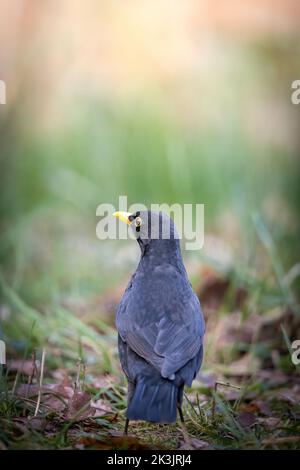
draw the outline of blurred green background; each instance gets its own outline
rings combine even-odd
[[[0,338],[7,346],[7,366],[0,366],[0,448],[101,448],[101,438],[108,438],[109,446],[129,448],[123,437],[115,443],[111,431],[122,432],[126,405],[126,382],[118,360],[115,309],[140,256],[138,244],[131,240],[98,240],[96,208],[103,202],[118,206],[120,195],[127,195],[129,207],[133,203],[205,204],[205,240],[203,250],[182,251],[189,276],[201,301],[206,321],[204,364],[191,389],[186,390],[184,409],[188,433],[217,448],[299,447],[299,367],[292,362],[290,342],[300,338],[300,193],[299,176],[300,138],[300,105],[291,103],[292,83],[300,78],[300,0],[161,0],[157,2],[146,0],[42,0],[0,0],[0,79],[6,82],[6,105],[0,104]],[[178,448],[181,430],[175,426],[158,428],[136,423],[131,429],[144,442]],[[226,384],[213,416],[217,380]]]
[[[299,5],[296,1],[276,2],[276,10],[271,1],[249,2],[159,2],[70,2],[3,2],[0,22],[0,76],[7,84],[7,104],[0,107],[1,191],[1,221],[0,242],[2,298],[1,315],[5,338],[22,341],[30,333],[36,311],[48,320],[37,329],[36,337],[48,337],[50,321],[56,308],[63,305],[78,313],[83,305],[125,282],[138,260],[139,251],[132,241],[101,241],[96,238],[96,207],[103,202],[118,205],[119,195],[128,195],[128,203],[205,203],[205,245],[202,251],[184,253],[193,282],[198,282],[204,265],[232,275],[255,292],[255,302],[248,308],[260,311],[279,305],[297,305],[299,260],[299,119],[300,107],[291,103],[291,83],[300,77]]]

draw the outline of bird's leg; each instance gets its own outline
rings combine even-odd
[[[187,448],[193,448],[191,442],[191,440],[186,428],[185,424],[182,410],[180,402],[179,404],[178,402],[177,407],[180,418],[180,426],[183,436],[184,441],[189,447]]]
[[[135,383],[128,379],[127,399],[127,410],[128,408],[128,407],[134,394],[135,387]],[[129,419],[126,417],[124,432],[124,435],[127,435],[128,433]]]
[[[178,406],[177,406],[181,422],[184,424],[184,419],[182,409],[180,405],[178,403]]]
[[[128,433],[129,420],[130,419],[126,418],[124,432],[125,435],[129,434]]]

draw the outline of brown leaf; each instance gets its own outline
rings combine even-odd
[[[241,403],[239,407],[240,412],[241,411],[253,413],[258,413],[262,414],[266,416],[272,416],[272,412],[267,402],[263,400],[259,399],[255,399],[249,403]]]
[[[254,402],[256,405],[260,413],[266,416],[272,417],[272,412],[270,408],[268,403],[267,402],[263,400],[257,399],[258,400],[254,400]]]
[[[63,382],[62,383],[54,384],[48,384],[45,388],[67,399],[69,399],[73,397],[74,393],[73,387],[71,385],[68,378],[65,378]]]
[[[284,399],[284,400],[289,402],[293,404],[298,404],[300,401],[300,387],[299,385],[295,385],[292,389],[287,389],[279,390],[277,394],[279,397]]]
[[[41,399],[41,403],[47,406],[47,408],[53,411],[57,412],[64,411],[66,407],[66,403],[60,399],[60,398],[53,395],[47,395],[49,394],[45,395],[42,395]]]
[[[249,353],[247,353],[240,359],[231,363],[230,365],[222,366],[222,370],[226,375],[231,376],[250,376],[258,370],[259,366],[259,359],[254,357]]]
[[[240,412],[237,419],[239,423],[242,427],[249,427],[253,426],[256,422],[257,420],[256,416],[252,413],[248,412]]]
[[[97,401],[91,403],[91,407],[94,409],[95,409],[94,417],[100,417],[112,412],[112,410],[111,406],[102,399],[98,399]]]
[[[181,450],[207,450],[212,448],[210,444],[207,442],[203,440],[200,440],[195,438],[191,438],[189,441],[191,442],[187,442],[183,440],[179,442],[179,446],[178,449]]]
[[[22,384],[17,388],[16,393],[18,396],[30,398],[38,395],[39,387],[38,385],[30,384],[32,385],[26,384]],[[42,391],[44,388],[45,387],[42,387]]]
[[[29,427],[37,431],[42,431],[46,428],[47,424],[47,420],[45,418],[39,417],[35,417],[29,416],[31,417],[24,418],[24,423]]]
[[[63,384],[49,384],[42,386],[41,390],[42,392],[41,399],[41,403],[51,409],[55,411],[61,411],[65,409],[67,404],[66,401],[72,398],[74,393],[72,388],[66,386],[62,383]],[[33,384],[29,385],[25,384],[21,384],[15,393],[19,396],[34,399],[38,396],[39,390],[39,386]]]
[[[72,380],[68,375],[67,371],[63,369],[57,369],[53,371],[51,371],[51,374],[52,378],[56,380],[59,384],[63,384],[65,386],[72,387],[73,385]]]
[[[284,372],[280,370],[266,369],[262,369],[264,370],[259,370],[257,373],[257,378],[263,382],[268,383],[269,386],[273,386],[277,387],[280,385],[286,385],[290,380],[290,376],[284,373]]]
[[[106,375],[105,375],[94,377],[91,383],[91,384],[93,387],[98,389],[103,388],[107,388],[110,386],[111,382],[116,382],[116,377],[108,374]]]
[[[115,437],[111,439],[113,440],[108,441],[109,444],[113,444],[111,448],[123,450],[144,450],[152,448],[145,443],[141,443],[136,437],[128,436],[121,436],[119,437]]]
[[[21,436],[27,433],[28,432],[28,428],[27,424],[24,420],[24,419],[17,417],[19,418],[13,418],[12,422],[13,426],[13,432],[15,436]]]
[[[73,396],[69,401],[68,408],[65,417],[71,420],[80,421],[85,419],[88,417],[92,417],[95,413],[95,409],[91,407],[91,396],[89,393],[76,390]]]
[[[140,442],[136,437],[128,435],[124,435],[123,433],[119,436],[113,436],[106,438],[101,439],[97,439],[93,436],[80,439],[79,444],[86,446],[84,447],[89,447],[104,450],[109,450],[113,449],[120,450],[141,450],[152,449],[147,445]]]
[[[33,374],[35,367],[38,361],[36,361],[36,364],[31,360],[13,359],[9,361],[8,361],[7,365],[8,369],[24,374],[29,376]]]
[[[222,304],[225,300],[231,286],[230,280],[221,277],[215,273],[210,273],[202,282],[198,289],[197,288],[197,293],[203,306],[209,309],[216,310],[220,308]],[[233,305],[234,309],[241,309],[247,297],[247,291],[242,287],[237,287],[234,292],[233,297]]]
[[[274,342],[280,346],[282,339],[281,329],[281,325],[285,322],[289,325],[293,323],[293,314],[287,310],[282,310],[282,308],[277,307],[265,313],[261,318],[261,322],[259,332],[257,340],[261,342],[272,341],[273,345]]]
[[[241,391],[239,390],[228,388],[225,388],[221,389],[219,393],[220,393],[225,397],[227,401],[234,401],[238,399],[241,395]]]
[[[281,423],[281,419],[276,417],[268,417],[266,418],[260,417],[257,418],[258,423],[262,425],[269,430],[273,430],[279,427]]]

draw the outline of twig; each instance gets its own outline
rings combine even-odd
[[[41,369],[40,374],[39,387],[38,398],[35,411],[34,416],[37,416],[39,409],[41,398],[42,387],[44,372],[44,367],[46,352],[45,348],[43,348],[42,352]]]
[[[27,387],[26,393],[26,397],[28,397],[29,392],[29,388],[32,383],[34,375],[36,371],[36,352],[37,351],[33,350],[32,357],[32,367],[29,375]]]
[[[18,381],[20,373],[19,370],[18,370],[15,377],[14,383],[12,389],[12,396],[14,396],[16,389],[16,388]]]
[[[20,397],[19,398],[21,402],[21,400],[30,404],[32,404],[36,406],[36,401],[32,399],[24,397]],[[49,410],[53,411],[53,408],[52,408],[48,405],[44,403],[40,403],[40,406],[42,406],[46,408],[49,408]]]
[[[86,365],[84,361],[82,364],[82,375],[83,373],[81,388],[83,391],[85,387],[86,369]]]
[[[25,398],[28,398],[29,393],[30,385],[32,385],[33,378],[36,371],[36,352],[37,351],[33,350],[32,355],[32,367],[28,378],[27,389],[26,388]],[[24,407],[23,414],[25,417],[25,409]]]
[[[212,421],[216,420],[215,419],[216,400],[217,389],[219,385],[222,386],[229,387],[227,388],[232,388],[240,390],[241,388],[241,387],[233,385],[228,382],[227,383],[216,381],[214,387],[214,391],[212,405]]]
[[[77,369],[76,379],[74,385],[74,393],[77,390],[81,391],[80,384],[80,377],[81,367],[82,361],[81,363],[81,358],[79,358],[76,363]]]

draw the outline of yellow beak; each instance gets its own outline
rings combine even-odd
[[[132,216],[132,214],[128,212],[122,211],[118,211],[113,213],[113,216],[117,217],[118,219],[124,222],[129,225],[132,223],[132,220],[129,219],[130,216]]]

